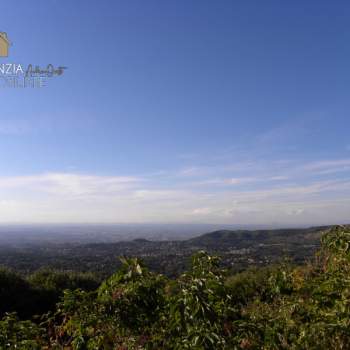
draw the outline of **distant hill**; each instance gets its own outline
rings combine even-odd
[[[291,243],[296,242],[296,243],[307,242],[317,242],[324,231],[330,228],[332,226],[321,226],[317,227],[296,229],[282,229],[260,230],[220,230],[208,233],[188,240],[187,243],[191,245],[201,245],[207,247],[230,246],[234,246],[242,248],[255,244],[271,244],[287,242]]]

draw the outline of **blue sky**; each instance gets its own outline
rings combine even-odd
[[[9,58],[0,58],[0,63],[67,66],[65,75],[49,80],[42,89],[0,88],[0,222],[188,222],[289,225],[349,222],[350,166],[349,114],[350,100],[350,4],[344,1],[194,1],[190,0],[106,1],[5,0],[1,3],[0,30],[7,33],[12,44]]]

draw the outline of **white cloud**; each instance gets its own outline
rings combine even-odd
[[[291,177],[287,176],[273,176],[269,178],[269,180],[274,181],[282,181],[287,180]]]
[[[337,159],[335,160],[324,160],[308,163],[310,164],[305,165],[305,170],[313,171],[318,172],[324,172],[325,174],[328,172],[335,172],[340,170],[340,171],[345,169],[345,170],[349,169],[350,163],[350,159]]]
[[[227,185],[225,186],[232,185],[240,185],[246,183],[250,183],[254,182],[259,181],[259,179],[251,177],[237,177],[235,178],[216,178],[208,179],[194,183],[194,185],[222,185],[220,186]]]
[[[205,207],[203,208],[198,208],[194,209],[191,213],[193,215],[207,215],[211,213],[212,213],[213,210],[210,208]]]
[[[232,178],[224,180],[225,182],[226,183],[232,185],[236,185],[249,182],[256,182],[257,180],[257,179],[252,177],[249,177],[245,178]]]
[[[318,224],[327,221],[350,221],[347,215],[350,211],[350,180],[327,178],[327,174],[314,176],[314,172],[346,165],[347,159],[327,160],[308,163],[272,162],[266,163],[264,168],[260,163],[255,167],[250,162],[247,170],[240,163],[235,171],[224,165],[217,167],[206,167],[207,172],[197,171],[199,167],[189,167],[187,173],[192,176],[179,176],[179,171],[153,172],[152,176],[107,176],[69,172],[51,172],[26,176],[0,177],[0,222],[16,221],[29,222],[181,222],[189,221],[197,222],[257,224],[288,223],[295,219],[295,224]],[[212,177],[207,177],[208,171]]]
[[[203,174],[204,170],[199,167],[192,166],[194,167],[190,167],[180,170],[179,175],[182,176],[193,176],[201,174]]]
[[[130,188],[136,183],[140,182],[141,180],[134,177],[129,177],[97,176],[67,173],[48,173],[36,175],[28,176],[4,177],[0,177],[0,193],[13,189],[23,189],[34,192],[34,191],[48,194],[66,196],[109,195]]]

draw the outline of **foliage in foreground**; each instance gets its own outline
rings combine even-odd
[[[193,257],[191,269],[176,280],[169,280],[161,275],[150,272],[138,259],[124,259],[122,268],[93,291],[66,290],[55,312],[42,316],[40,320],[20,321],[14,313],[8,314],[0,321],[0,349],[179,349],[349,349],[350,338],[350,231],[344,227],[337,227],[323,234],[321,248],[312,262],[304,266],[294,267],[285,263],[264,269],[249,270],[227,278],[225,271],[220,269],[218,258],[200,252]]]
[[[37,314],[43,314],[50,310],[55,310],[56,304],[60,299],[65,289],[74,290],[78,288],[89,291],[95,290],[99,284],[94,276],[90,274],[73,272],[57,271],[50,269],[42,269],[25,278],[13,271],[5,268],[0,268],[0,318],[6,313],[16,312],[21,319],[28,319]]]

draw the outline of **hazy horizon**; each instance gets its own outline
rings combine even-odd
[[[149,241],[161,242],[170,241],[184,241],[210,233],[215,232],[228,230],[233,232],[242,231],[256,231],[263,230],[272,231],[277,230],[282,231],[290,229],[303,230],[318,226],[311,225],[303,226],[291,225],[285,226],[263,225],[232,225],[198,224],[65,224],[61,223],[59,224],[10,224],[8,225],[0,224],[0,248],[22,248],[39,247],[41,248],[54,245],[62,246],[94,244],[105,243],[128,242],[140,239],[145,239]]]

